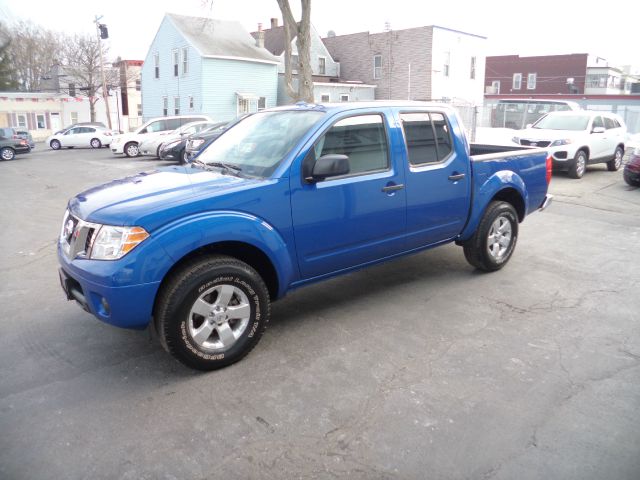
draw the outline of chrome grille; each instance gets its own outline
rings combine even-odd
[[[535,140],[521,139],[520,142],[521,145],[530,146],[545,147],[549,146],[551,142],[549,141]]]
[[[83,258],[87,257],[92,245],[94,237],[101,225],[84,221],[73,215],[68,210],[64,217],[60,237],[60,243],[63,251],[68,258],[73,259],[78,257]]]

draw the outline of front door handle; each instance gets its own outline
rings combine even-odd
[[[454,174],[449,176],[448,178],[450,181],[454,181],[454,182],[462,179],[466,176],[465,175],[464,173],[460,173],[458,174]]]
[[[388,185],[382,188],[382,192],[391,192],[403,189],[404,188],[404,184],[396,184],[392,185]]]

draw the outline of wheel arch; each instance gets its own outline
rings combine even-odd
[[[523,221],[526,215],[526,209],[525,202],[523,197],[518,190],[512,187],[508,187],[501,190],[494,195],[487,206],[493,201],[503,201],[508,203],[512,205],[516,211],[520,223]]]

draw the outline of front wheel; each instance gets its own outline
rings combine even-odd
[[[54,150],[58,150],[61,148],[61,144],[60,141],[53,139],[50,143],[50,147]]]
[[[181,157],[181,162],[182,164],[186,164],[189,163],[190,159],[190,157],[188,153],[187,154],[186,150],[187,149],[183,150]]]
[[[101,148],[102,145],[100,140],[96,138],[95,138],[90,141],[90,146],[95,149],[97,149]]]
[[[518,217],[514,208],[510,203],[499,201],[493,201],[488,206],[473,236],[463,244],[465,257],[472,266],[487,272],[501,269],[509,260],[516,246],[518,231]]]
[[[586,152],[583,150],[579,150],[576,154],[573,162],[571,166],[568,171],[568,176],[575,179],[579,179],[583,177],[586,171],[586,167],[588,158]]]
[[[625,181],[629,186],[636,187],[640,187],[640,175],[634,175],[626,169],[623,172],[623,177]]]
[[[2,160],[12,160],[15,156],[15,151],[11,148],[7,147],[0,149],[0,158],[2,158]]]
[[[158,297],[155,309],[156,327],[163,347],[181,362],[190,367],[205,371],[218,369],[239,361],[255,347],[268,324],[270,313],[269,293],[262,279],[254,269],[245,263],[228,256],[213,256],[199,259],[184,266],[163,287]]]
[[[127,157],[135,157],[139,155],[139,148],[137,143],[133,142],[130,142],[126,144],[124,148],[124,152]]]
[[[619,170],[622,164],[622,160],[623,158],[624,152],[622,148],[618,146],[615,151],[613,159],[607,162],[607,167],[608,171],[615,171]]]

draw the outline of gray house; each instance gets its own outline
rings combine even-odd
[[[279,60],[263,48],[256,45],[256,40],[237,22],[223,21],[205,18],[166,14],[150,47],[142,67],[142,106],[144,119],[161,116],[191,114],[207,114],[217,121],[231,120],[241,114],[275,106],[277,101],[278,68]]]
[[[340,64],[333,59],[314,27],[311,25],[311,45],[310,52],[314,86],[314,101],[318,103],[349,101],[365,101],[374,99],[376,86],[363,83],[356,78],[342,79],[340,73]],[[259,24],[259,30],[251,34],[254,38],[279,60],[278,71],[279,75],[278,88],[278,105],[290,104],[293,100],[286,93],[284,78],[284,58],[285,42],[283,26],[278,26],[278,18],[271,18],[271,29],[262,30]],[[297,48],[294,36],[292,43],[292,62],[294,66],[298,61]],[[293,85],[297,89],[297,71],[294,67]]]

